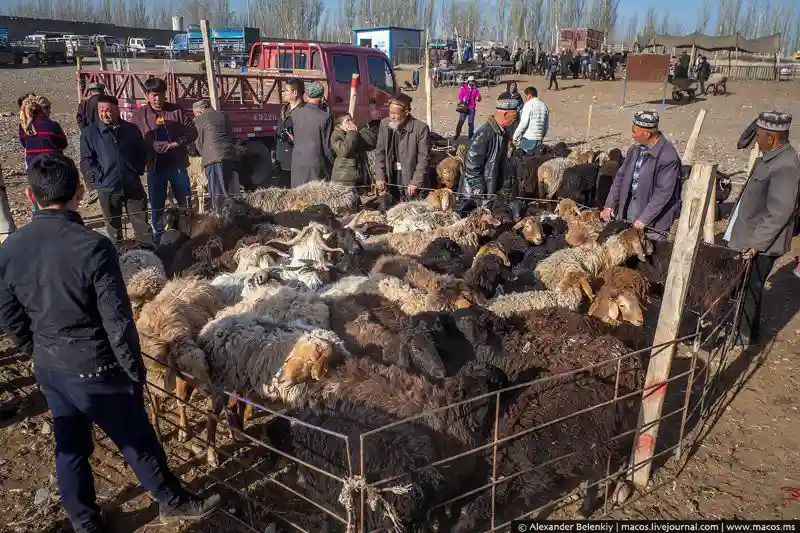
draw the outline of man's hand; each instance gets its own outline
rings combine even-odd
[[[638,230],[643,230],[645,229],[645,225],[641,220],[637,220],[633,223],[633,227]]]
[[[386,183],[383,181],[376,181],[376,188],[379,193],[382,194],[386,192]]]
[[[179,145],[178,143],[173,141],[173,142],[168,143],[167,147],[169,150],[177,148]]]
[[[412,196],[416,193],[417,189],[417,186],[413,184],[409,184],[407,187],[407,194],[408,196]]]
[[[604,209],[603,210],[600,215],[601,219],[607,223],[610,222],[613,215],[613,211],[612,208],[608,207]]]
[[[742,253],[742,257],[744,260],[748,260],[752,259],[757,255],[758,251],[754,248],[746,248],[748,249],[744,249]]]
[[[483,195],[483,190],[480,188],[475,188],[473,189],[472,190],[472,194],[475,195]]]

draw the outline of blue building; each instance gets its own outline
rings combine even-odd
[[[419,49],[423,47],[421,40],[422,29],[387,26],[379,26],[377,27],[353,29],[353,44],[357,46],[364,46],[378,49],[384,52],[391,61],[393,59],[399,62],[400,50],[406,48]]]

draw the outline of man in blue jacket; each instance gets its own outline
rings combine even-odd
[[[648,237],[654,239],[664,239],[681,211],[681,182],[680,178],[681,160],[676,150],[659,129],[659,116],[656,111],[643,111],[636,112],[633,119],[632,136],[634,143],[628,150],[624,161],[617,173],[600,217],[607,222],[614,216],[629,221],[638,229],[643,230],[647,226],[659,231],[648,231]]]
[[[81,165],[85,176],[98,192],[108,236],[115,243],[123,239],[122,224],[123,206],[131,221],[136,240],[145,243],[153,244],[147,219],[147,197],[140,179],[145,170],[146,150],[143,137],[138,127],[120,118],[117,99],[109,95],[99,95],[96,100],[98,120],[88,124],[81,132]]]
[[[159,504],[161,520],[165,523],[206,517],[220,504],[217,494],[204,500],[186,490],[168,467],[167,458],[149,422],[144,404],[145,369],[129,300],[114,245],[102,235],[85,227],[77,210],[84,192],[73,160],[59,154],[44,154],[32,162],[28,172],[29,192],[41,208],[26,225],[11,235],[0,248],[0,326],[22,352],[33,358],[35,376],[53,416],[56,472],[62,503],[76,533],[100,533],[104,530],[94,488],[89,458],[93,451],[92,425],[96,423],[116,445],[139,480]]]

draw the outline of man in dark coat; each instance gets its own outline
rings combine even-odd
[[[92,425],[97,424],[116,445],[139,480],[158,503],[162,523],[201,519],[209,515],[219,504],[219,495],[204,500],[186,490],[168,467],[167,458],[148,419],[144,404],[145,370],[134,320],[115,248],[106,237],[85,227],[77,211],[83,190],[77,169],[71,159],[59,154],[45,154],[33,161],[28,171],[28,192],[41,208],[28,223],[9,237],[0,249],[0,326],[22,353],[32,358],[35,376],[53,417],[57,482],[62,503],[76,533],[99,533],[110,530],[104,525],[98,505],[89,461],[94,447]]]
[[[428,125],[411,115],[411,97],[403,93],[389,102],[389,116],[380,122],[375,153],[375,179],[378,193],[384,196],[387,202],[397,202],[404,196],[409,199],[417,193],[418,188],[424,186],[430,157],[429,148],[429,139],[430,131]]]
[[[147,152],[147,183],[151,209],[151,221],[157,241],[164,229],[161,220],[166,200],[167,186],[171,186],[176,199],[181,207],[188,210],[188,202],[192,192],[187,169],[189,165],[187,146],[196,140],[197,133],[189,113],[180,106],[166,100],[167,85],[161,78],[149,78],[143,84],[148,103],[134,111],[132,122],[138,126],[144,138]]]
[[[707,60],[706,56],[701,56],[699,65],[698,66],[698,79],[700,87],[700,92],[705,95],[706,93],[705,83],[709,79],[711,72],[711,67]]]
[[[681,160],[675,148],[658,129],[659,117],[657,111],[637,111],[633,118],[632,135],[634,143],[628,150],[626,157],[613,182],[601,216],[607,223],[615,215],[619,218],[633,223],[634,227],[641,230],[648,226],[660,231],[648,231],[648,237],[655,239],[664,239],[681,210],[681,182],[680,178]]]
[[[502,192],[510,199],[516,196],[513,190],[513,184],[504,181],[509,139],[505,129],[516,121],[519,105],[518,99],[498,99],[495,113],[479,128],[471,142],[466,155],[463,175],[459,185],[459,192],[462,197],[467,199],[462,208],[470,204],[480,204],[487,203],[493,195]]]
[[[333,123],[330,112],[321,108],[322,99],[324,95],[324,86],[319,82],[314,82],[306,87],[307,101],[306,105],[296,108],[292,114],[294,137],[294,141],[291,166],[291,187],[296,187],[315,180],[324,180],[330,178],[333,159],[333,155],[330,142]]]
[[[195,145],[201,156],[201,162],[207,179],[212,208],[215,212],[219,210],[223,199],[236,191],[231,190],[234,179],[234,170],[239,157],[239,152],[232,138],[230,124],[228,117],[224,112],[212,109],[208,100],[203,99],[193,103],[194,122],[198,135]]]
[[[755,139],[762,153],[756,161],[735,208],[724,237],[731,249],[743,252],[744,256],[753,260],[747,287],[742,305],[742,313],[736,343],[747,347],[758,340],[762,293],[765,282],[776,260],[790,250],[797,216],[800,186],[800,160],[796,151],[789,141],[789,131],[792,119],[791,115],[774,111],[759,114],[757,121]]]
[[[145,171],[146,151],[143,138],[139,130],[135,125],[120,118],[117,99],[109,95],[101,95],[97,100],[99,120],[85,127],[81,136],[81,165],[85,177],[98,191],[107,233],[112,242],[117,243],[123,239],[122,222],[123,206],[132,224],[136,241],[152,244],[152,237],[147,221],[147,197],[141,182],[141,176]]]
[[[105,94],[105,85],[101,83],[91,83],[87,88],[89,91],[89,97],[79,103],[76,115],[76,120],[80,130],[91,124],[98,120],[97,101],[100,96]]]

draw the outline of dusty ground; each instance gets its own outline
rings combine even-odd
[[[683,468],[674,460],[656,470],[653,484],[660,488],[612,514],[622,518],[800,518],[800,501],[788,502],[786,487],[800,487],[800,446],[797,440],[797,355],[800,351],[800,281],[791,274],[793,256],[800,254],[800,242],[796,242],[794,251],[776,266],[764,305],[765,331],[769,340],[762,348],[738,356],[723,376],[727,395],[720,399],[721,418],[707,430],[697,446],[687,451],[688,460]],[[53,446],[51,420],[24,360],[18,358],[6,338],[2,340],[0,355],[0,403],[20,406],[20,415],[0,427],[0,532],[68,531],[55,489],[52,460]],[[677,105],[667,100],[661,126],[682,152],[701,107],[708,111],[694,160],[716,162],[724,172],[742,172],[736,177],[741,181],[749,153],[735,150],[736,138],[760,109],[777,108],[800,117],[800,84],[730,81],[728,96],[710,96],[692,104]],[[620,108],[623,82],[565,81],[560,92],[547,91],[543,77],[521,77],[520,86],[535,85],[552,112],[549,138],[577,142],[586,141],[588,106],[594,106],[587,144],[597,148],[624,147],[629,143],[630,117],[635,110],[647,107],[661,110],[662,87],[636,84],[629,85],[625,108]],[[51,97],[55,116],[70,136],[69,155],[76,156],[79,135],[74,125],[75,87],[73,67],[18,70],[0,70],[0,163],[4,170],[15,217],[20,224],[30,218],[30,208],[23,194],[23,158],[16,136],[16,97],[29,90]],[[148,531],[156,529],[156,510],[106,441],[99,442],[94,461],[99,497],[112,512],[119,532]],[[178,472],[198,491],[208,487],[225,491],[211,476],[238,487],[247,486],[259,501],[268,502],[271,495],[255,482],[253,473],[229,461],[219,470],[210,472],[196,457],[199,445],[178,445],[172,438],[171,459]],[[440,88],[433,95],[434,131],[450,135],[455,127],[455,88]],[[232,519],[221,514],[196,527],[158,527],[156,531],[247,531]],[[226,509],[239,518],[264,514],[227,492]],[[487,89],[476,120],[481,124],[491,111],[491,103],[503,89]],[[246,448],[236,451],[237,459],[252,465],[267,460],[262,454]],[[415,114],[424,119],[424,91],[413,91]],[[170,426],[161,424],[168,440]],[[97,214],[96,204],[85,214]]]

